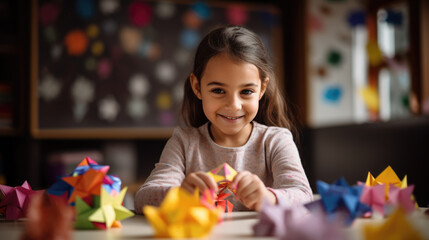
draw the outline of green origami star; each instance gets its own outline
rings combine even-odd
[[[94,201],[94,207],[95,211],[90,214],[88,221],[93,222],[105,223],[107,228],[110,228],[115,220],[119,221],[126,218],[130,217],[134,215],[131,211],[124,207],[122,204],[127,188],[122,189],[120,193],[116,196],[112,196],[102,187],[100,201],[98,201]],[[99,207],[97,203],[97,202],[99,203]]]

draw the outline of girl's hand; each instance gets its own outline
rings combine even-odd
[[[233,180],[232,186],[236,186],[236,199],[243,203],[246,207],[250,209],[259,211],[263,201],[266,199],[272,204],[275,205],[276,203],[276,198],[274,194],[266,188],[264,184],[257,175],[255,175],[247,171],[242,171],[237,174]]]
[[[212,189],[216,192],[219,190],[215,181],[211,176],[204,172],[200,171],[189,174],[185,179],[184,179],[181,185],[182,188],[186,190],[192,194],[194,193],[195,188],[198,188],[200,194],[203,194],[205,190]]]

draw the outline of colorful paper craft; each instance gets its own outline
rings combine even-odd
[[[368,175],[366,181],[366,185],[369,186],[373,186],[385,184],[385,199],[388,200],[389,198],[389,185],[392,184],[400,188],[406,188],[407,186],[407,178],[406,174],[405,176],[402,181],[401,181],[397,175],[391,167],[392,166],[388,166],[386,169],[375,178],[374,178],[370,172],[368,172]]]
[[[208,173],[215,180],[218,185],[219,191],[215,198],[215,202],[216,206],[220,206],[223,210],[228,212],[228,213],[232,212],[233,208],[233,204],[229,201],[224,198],[226,198],[232,194],[230,193],[225,193],[226,189],[228,189],[234,193],[235,193],[235,187],[230,185],[237,173],[231,166],[226,163],[220,165],[216,168],[206,173]]]
[[[42,191],[33,191],[26,180],[21,186],[13,187],[8,186],[4,185],[0,185],[1,192],[4,196],[0,202],[0,213],[4,215],[7,220],[16,220],[26,216],[28,210],[28,206],[30,202],[33,195],[39,192],[44,192]]]
[[[120,220],[133,216],[134,214],[121,205],[126,192],[126,188],[120,190],[121,186],[121,181],[119,177],[112,175],[107,175],[107,171],[109,170],[109,166],[100,165],[88,157],[81,161],[72,174],[63,177],[49,188],[48,193],[62,197],[71,205],[75,205],[76,215],[75,228],[80,229],[107,229],[113,227],[121,227]]]
[[[338,219],[342,221],[347,225],[349,225],[353,222],[355,218],[361,216],[365,213],[371,211],[371,208],[367,205],[359,201],[362,192],[363,186],[349,186],[343,177],[334,182],[332,185],[330,185],[322,181],[317,181],[317,188],[318,192],[321,196],[321,200],[315,201],[304,205],[312,212],[317,211],[324,212],[329,219]]]
[[[389,210],[394,206],[398,207],[402,207],[408,214],[415,210],[416,206],[412,193],[414,189],[414,185],[407,187],[402,189],[392,184],[390,184],[388,196],[386,201],[385,192],[385,184],[380,185],[376,185],[372,187],[365,185],[361,196],[361,202],[371,206],[372,210],[379,213],[383,215],[389,214]]]
[[[123,199],[124,199],[127,188],[125,188],[117,195],[112,197],[106,190],[102,189],[101,194],[100,201],[94,201],[94,203],[96,210],[89,216],[89,220],[93,222],[101,223],[105,223],[107,228],[111,228],[114,222],[115,221],[119,221],[123,219],[128,218],[134,215],[131,211],[122,206]]]
[[[158,237],[176,238],[197,237],[203,237],[208,235],[211,230],[218,222],[223,213],[217,208],[210,208],[208,207],[200,201],[198,191],[195,191],[194,194],[190,194],[182,188],[177,187],[169,190],[160,207],[159,208],[147,205],[143,208],[143,212],[155,231],[155,236]]]
[[[323,214],[320,212],[314,212],[311,214],[302,206],[287,207],[279,205],[272,205],[265,202],[262,206],[259,215],[259,221],[253,227],[254,236],[273,236],[279,239],[328,239],[345,239],[343,234],[341,232],[341,226],[340,222],[327,221]]]
[[[72,223],[74,216],[73,209],[62,199],[54,195],[50,195],[45,192],[33,195],[28,210],[27,218],[25,222],[25,228],[21,237],[22,240],[51,239],[64,239],[62,240],[72,239]]]
[[[364,231],[364,235],[366,240],[391,239],[411,239],[418,240],[424,238],[420,234],[412,225],[408,220],[403,209],[399,208],[381,225],[369,225],[365,226]]]

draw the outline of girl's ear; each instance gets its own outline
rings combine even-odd
[[[263,96],[265,92],[268,85],[269,79],[267,76],[265,79],[261,81],[261,89],[259,99],[260,100]]]
[[[190,83],[193,91],[197,98],[201,100],[201,92],[200,83],[196,76],[192,73],[190,75]]]

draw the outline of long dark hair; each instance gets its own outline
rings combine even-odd
[[[231,59],[245,62],[253,64],[258,68],[261,81],[268,78],[269,80],[265,93],[259,102],[259,110],[254,120],[260,123],[270,126],[277,126],[287,128],[294,132],[294,127],[288,115],[285,99],[280,92],[271,62],[267,53],[259,37],[251,31],[243,27],[235,26],[223,26],[215,29],[208,33],[200,43],[197,49],[192,72],[200,82],[206,66],[211,58],[221,53],[226,53]],[[193,91],[188,77],[185,82],[184,91],[184,96],[182,108],[182,118],[187,126],[195,127],[199,127],[208,121],[203,111],[201,100],[196,97]]]

